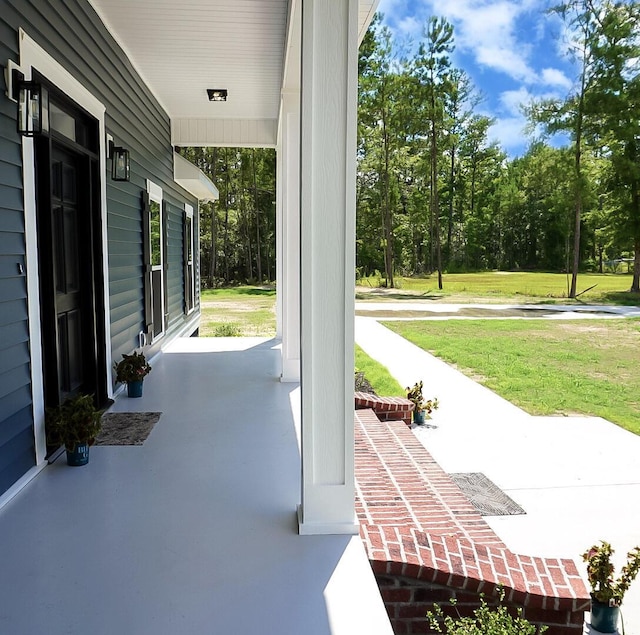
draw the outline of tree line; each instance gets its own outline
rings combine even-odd
[[[179,149],[180,153],[197,166],[214,182],[219,191],[219,201],[200,204],[200,278],[202,288],[211,288],[242,283],[260,283],[275,280],[275,236],[276,230],[275,151],[271,149],[249,148],[190,147]]]
[[[465,71],[452,63],[456,35],[451,24],[435,15],[426,22],[422,38],[407,56],[405,43],[396,41],[376,15],[359,49],[357,213],[357,277],[379,272],[386,285],[395,286],[395,276],[437,273],[440,288],[443,272],[522,269],[572,272],[571,297],[577,296],[577,275],[580,270],[601,271],[625,258],[634,272],[632,290],[640,291],[640,6],[637,1],[567,0],[551,10],[563,19],[576,69],[573,86],[562,99],[534,101],[526,109],[532,143],[523,157],[510,159],[497,142],[488,141],[492,119],[480,113],[481,99]],[[201,279],[204,287],[275,280],[275,151],[267,149],[217,148],[183,148],[179,151],[212,178],[220,192],[219,201],[202,205],[200,217]],[[561,132],[571,140],[567,147],[555,147],[548,136]]]
[[[394,286],[396,274],[413,275],[436,272],[442,289],[442,272],[494,269],[535,269],[573,272],[570,296],[575,297],[578,270],[605,270],[606,263],[625,257],[634,261],[633,291],[640,291],[640,8],[637,2],[614,2],[607,0],[571,0],[551,9],[564,20],[577,73],[573,87],[563,99],[535,101],[526,110],[533,139],[525,155],[510,161],[498,143],[488,141],[492,119],[478,113],[480,99],[467,73],[452,64],[455,38],[453,26],[441,17],[430,17],[412,56],[401,54],[402,46],[376,16],[361,44],[359,59],[357,274],[365,276],[379,270],[387,285]],[[546,136],[562,131],[572,140],[566,148],[553,147]]]

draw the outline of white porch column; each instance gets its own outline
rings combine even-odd
[[[282,258],[281,311],[282,331],[280,335],[282,339],[282,369],[281,382],[300,382],[300,376],[300,148],[300,92],[295,90],[283,93],[282,99],[280,152],[278,158],[280,169],[278,176],[281,182],[282,212]]]
[[[354,499],[354,306],[357,65],[358,0],[303,0],[302,12],[301,204],[301,275],[302,503],[298,513],[300,534],[358,533]]]
[[[282,163],[281,143],[279,140],[276,149],[276,338],[281,339],[282,335],[282,307],[283,301],[282,296],[283,274],[283,240],[282,236],[283,230],[282,176],[283,172],[281,163]]]

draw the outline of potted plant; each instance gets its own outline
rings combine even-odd
[[[408,387],[405,389],[407,393],[407,398],[414,403],[413,422],[420,425],[423,424],[426,418],[430,418],[431,413],[438,408],[438,400],[434,398],[434,399],[425,400],[423,394],[423,381],[419,381],[411,388]]]
[[[627,562],[623,567],[618,578],[614,580],[614,566],[611,561],[611,557],[614,551],[609,543],[602,541],[586,551],[582,556],[587,565],[587,575],[591,590],[591,625],[593,629],[603,633],[614,633],[616,630],[621,604],[625,594],[640,569],[640,547],[636,547],[627,553]]]
[[[103,412],[95,407],[92,395],[80,394],[74,397],[66,399],[63,403],[54,408],[48,409],[46,417],[46,429],[49,442],[53,445],[65,445],[68,466],[79,466],[87,464],[89,459],[89,448],[93,443],[101,428],[101,419]]]
[[[132,354],[123,354],[121,360],[113,365],[116,372],[116,381],[119,383],[127,383],[128,397],[141,397],[144,377],[149,374],[152,368],[147,362],[143,353],[138,353],[134,351]]]

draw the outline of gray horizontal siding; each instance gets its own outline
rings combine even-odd
[[[183,324],[182,247],[182,211],[185,201],[195,206],[197,202],[173,182],[173,152],[170,143],[170,121],[86,0],[0,0],[0,65],[6,66],[8,58],[18,62],[18,29],[22,28],[31,37],[106,106],[106,128],[118,144],[131,150],[131,183],[115,183],[105,174],[107,189],[107,213],[111,346],[114,360],[136,347],[143,320],[141,192],[146,190],[146,178],[160,185],[169,204],[168,301],[170,326],[177,329]],[[3,355],[0,364],[0,493],[34,463],[26,282],[24,274],[19,274],[19,264],[24,267],[25,255],[21,141],[16,132],[16,105],[5,97],[4,77],[0,74],[0,346]]]
[[[106,106],[106,126],[118,144],[128,148],[131,154],[131,183],[116,183],[107,178],[109,277],[114,359],[136,346],[138,333],[143,324],[142,301],[135,303],[132,294],[141,294],[142,238],[140,192],[146,189],[146,179],[150,179],[162,187],[165,196],[173,205],[182,206],[184,202],[196,203],[173,182],[173,160],[170,142],[170,121],[88,3],[84,0],[54,0],[44,3],[33,0],[4,0],[14,9],[13,20],[20,16],[23,23],[15,23],[28,33]],[[175,212],[170,212],[169,281],[168,303],[171,323],[181,321],[183,297],[181,274],[182,237]],[[131,281],[131,293],[125,293],[121,283]],[[120,310],[130,311],[128,322]],[[120,335],[127,332],[127,337],[123,344]]]
[[[25,263],[25,248],[21,142],[16,130],[16,104],[6,98],[3,72],[0,76],[0,495],[35,464],[35,455],[32,410],[29,339],[26,280],[24,273]],[[7,21],[10,13],[0,3],[0,65],[5,67],[9,56],[16,61],[17,33]]]

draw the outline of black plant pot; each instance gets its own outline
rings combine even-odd
[[[89,460],[89,443],[76,443],[72,450],[66,449],[67,463],[70,466],[82,466],[87,464]]]
[[[592,628],[601,633],[616,633],[620,610],[619,606],[610,606],[597,600],[592,597],[591,604],[591,616],[590,623]]]

